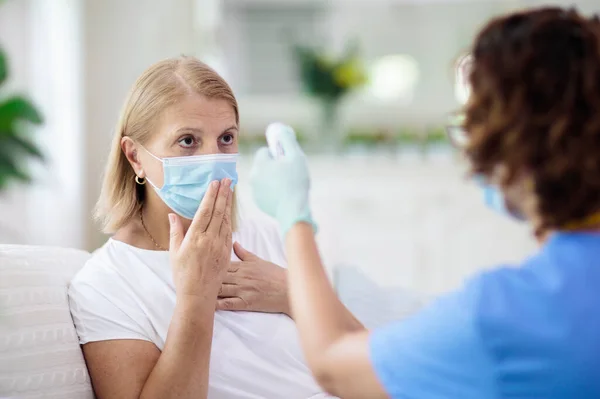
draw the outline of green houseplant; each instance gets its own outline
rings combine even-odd
[[[11,183],[16,182],[28,183],[31,179],[31,175],[27,172],[26,164],[29,159],[43,160],[42,153],[31,139],[27,124],[41,125],[42,121],[41,115],[33,104],[27,99],[19,95],[7,95],[5,87],[9,72],[5,54],[0,47],[0,193]]]
[[[337,59],[329,56],[322,48],[297,45],[294,48],[294,54],[297,65],[297,71],[305,92],[319,102],[321,110],[321,125],[318,133],[327,141],[335,148],[344,140],[339,135],[337,123],[340,102],[348,93],[361,87],[366,83],[367,77],[364,66],[360,59],[358,47],[353,45],[347,46],[346,51]]]

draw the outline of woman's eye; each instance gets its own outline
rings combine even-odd
[[[192,147],[195,143],[194,137],[188,136],[179,140],[179,144],[183,147],[187,148]]]
[[[225,145],[229,145],[233,143],[234,139],[234,136],[231,134],[226,134],[221,137],[221,143]]]

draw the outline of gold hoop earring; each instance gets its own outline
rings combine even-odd
[[[135,177],[135,181],[138,185],[142,185],[146,184],[146,178],[144,177],[140,178],[140,177],[136,175]]]

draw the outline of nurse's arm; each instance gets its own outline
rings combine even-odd
[[[369,358],[368,332],[351,314],[339,300],[328,279],[319,255],[312,226],[304,223],[299,223],[290,229],[286,237],[286,246],[288,257],[289,288],[291,305],[308,365],[320,385],[330,394],[343,398],[384,398],[388,397],[378,380]]]

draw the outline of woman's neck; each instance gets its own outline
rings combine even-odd
[[[118,231],[113,238],[139,248],[151,250],[168,250],[170,237],[170,228],[168,218],[168,214],[173,212],[158,198],[149,197],[144,203],[139,213],[135,214],[128,224]],[[185,231],[189,225],[190,221],[181,218]]]
[[[154,248],[152,249],[164,250],[168,250],[169,246],[169,232],[168,213],[153,211],[149,206],[143,206],[139,214],[139,222],[141,226],[144,237]]]

